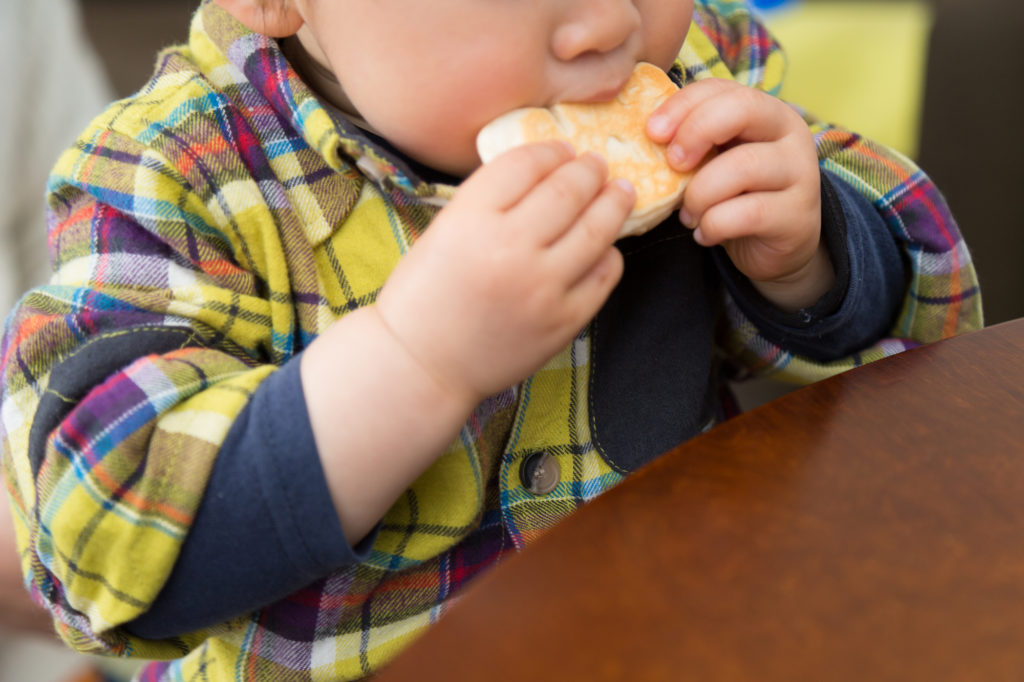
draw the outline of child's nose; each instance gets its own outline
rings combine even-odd
[[[589,52],[609,52],[620,46],[641,26],[640,13],[632,0],[580,0],[572,3],[563,20],[552,35],[552,50],[557,58],[566,62]]]

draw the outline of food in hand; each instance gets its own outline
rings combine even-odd
[[[626,178],[633,184],[637,196],[635,205],[619,236],[639,235],[651,229],[671,214],[681,204],[683,192],[694,172],[682,173],[670,168],[665,157],[665,146],[652,141],[644,131],[648,117],[661,103],[678,89],[665,72],[651,64],[641,62],[636,66],[630,79],[613,101],[592,103],[560,103],[548,108],[533,107],[517,109],[503,114],[482,129],[476,140],[478,153],[485,163],[507,150],[523,144],[551,139],[568,141],[578,153],[590,151],[600,154],[608,162],[610,178]]]

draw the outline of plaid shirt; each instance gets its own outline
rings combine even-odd
[[[465,583],[508,551],[518,550],[564,516],[622,480],[593,449],[587,412],[589,329],[519,388],[518,399],[501,395],[482,404],[446,453],[393,505],[366,562],[330,575],[274,605],[209,629],[162,641],[141,641],[118,627],[144,612],[167,579],[199,504],[219,445],[256,386],[342,315],[372,302],[387,276],[455,188],[424,183],[358,133],[338,125],[286,63],[274,40],[247,31],[215,4],[206,2],[196,14],[188,44],[162,53],[154,79],[135,96],[110,106],[59,160],[49,185],[49,241],[55,272],[49,285],[28,293],[8,319],[2,346],[2,442],[26,584],[52,613],[61,636],[78,650],[174,661],[147,666],[142,679],[353,679],[377,669],[443,613]],[[980,299],[970,257],[941,194],[910,161],[855,134],[810,119],[822,164],[874,203],[903,250],[911,271],[907,296],[889,336],[849,358],[821,364],[771,345],[727,298],[722,348],[750,370],[807,382],[981,325]],[[719,76],[777,93],[784,69],[782,53],[741,1],[699,1],[679,62],[685,81]],[[557,456],[564,477],[554,492],[539,498],[524,490],[518,474],[522,458],[540,449]],[[103,377],[75,386],[73,360],[99,348],[87,370]]]

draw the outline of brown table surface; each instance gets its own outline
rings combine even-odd
[[[378,677],[379,682],[447,680],[693,680],[830,681],[925,680],[1024,680],[1024,322],[1024,318],[904,353],[799,390],[749,412],[669,452],[470,585],[462,601]]]

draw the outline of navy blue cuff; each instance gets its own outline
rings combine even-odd
[[[735,267],[721,248],[715,248],[715,258],[727,288],[740,308],[766,339],[786,349],[817,361],[835,360],[867,347],[885,335],[895,318],[906,292],[906,270],[899,247],[880,214],[869,200],[833,174],[821,171],[822,234],[836,274],[835,285],[813,305],[795,312],[782,311],[767,301]]]
[[[203,500],[169,579],[147,612],[124,627],[128,632],[150,640],[176,636],[221,622],[275,602],[340,567],[365,560],[377,533],[373,532],[353,549],[346,540],[328,489],[310,426],[299,370],[301,356],[296,356],[262,382],[231,428],[215,462]]]

